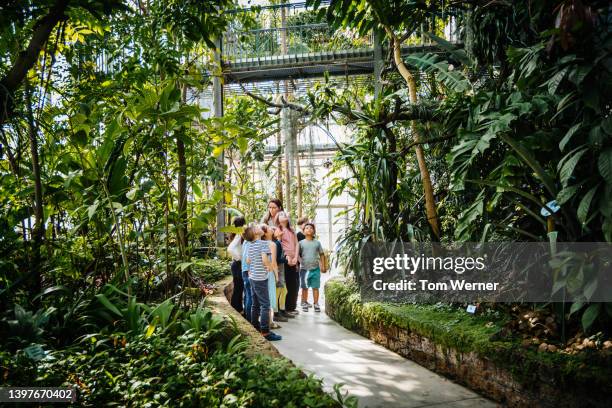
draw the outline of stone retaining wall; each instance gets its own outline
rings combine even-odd
[[[540,407],[544,408],[563,407],[571,408],[582,407],[612,407],[612,402],[609,396],[583,389],[569,389],[559,384],[554,383],[554,374],[543,369],[538,373],[541,380],[533,384],[522,384],[517,381],[509,370],[474,352],[460,352],[452,348],[444,347],[419,334],[392,324],[380,327],[360,321],[352,329],[391,350],[433,371],[443,375],[505,406],[523,408]],[[342,321],[335,314],[337,305],[326,297],[326,312],[333,320]]]
[[[217,288],[213,294],[206,297],[206,304],[214,311],[235,321],[239,332],[249,339],[249,346],[246,351],[247,355],[263,354],[279,358],[284,358],[272,344],[264,339],[258,331],[237,311],[233,308],[229,302],[233,288],[232,276],[229,276],[220,281],[216,282]]]

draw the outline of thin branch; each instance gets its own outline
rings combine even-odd
[[[12,67],[0,81],[0,124],[5,122],[13,111],[14,103],[12,99],[15,91],[20,87],[28,72],[35,64],[44,45],[47,41],[53,29],[58,22],[66,18],[65,12],[68,6],[69,0],[58,0],[51,8],[48,14],[43,17],[35,23],[33,33],[30,42],[25,50],[20,52]]]
[[[312,113],[304,107],[300,105],[286,101],[285,97],[281,97],[280,99],[282,103],[275,103],[268,100],[263,97],[253,93],[247,90],[241,82],[237,82],[243,91],[246,95],[269,106],[280,109],[287,108],[306,114]],[[280,113],[280,111],[277,113],[276,114]]]

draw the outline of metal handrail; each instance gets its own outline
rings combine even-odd
[[[235,14],[244,12],[266,10],[275,10],[285,8],[300,8],[307,9],[307,2],[297,2],[295,3],[286,3],[274,5],[266,5],[247,7],[238,9],[234,9],[226,11],[226,13],[231,14]],[[320,0],[320,6],[327,6],[330,4],[330,0]]]
[[[230,33],[243,33],[241,34],[252,33],[266,32],[277,31],[288,30],[304,28],[329,28],[329,24],[325,23],[317,23],[315,24],[293,25],[282,27],[276,27],[268,28],[256,29],[237,31],[233,31]]]

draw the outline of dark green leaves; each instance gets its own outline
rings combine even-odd
[[[598,160],[598,168],[601,175],[608,184],[612,184],[612,146],[600,152]]]

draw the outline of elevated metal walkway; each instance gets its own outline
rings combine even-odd
[[[356,75],[373,73],[377,64],[387,56],[387,51],[376,37],[371,33],[362,35],[350,30],[335,29],[320,20],[314,11],[307,8],[304,2],[261,6],[231,11],[233,13],[250,13],[266,27],[249,27],[236,23],[229,27],[221,42],[220,60],[225,84],[240,82],[250,83],[254,82],[321,77],[325,73],[332,75]],[[457,38],[452,23],[441,29],[443,22],[434,18],[425,25],[402,46],[402,54],[440,51],[424,33],[443,30],[447,40],[456,43]],[[330,1],[322,1],[322,5],[327,5]]]
[[[373,48],[354,49],[335,51],[325,51],[273,56],[266,56],[240,59],[233,61],[223,61],[223,71],[225,83],[244,82],[253,82],[314,77],[319,77],[327,73],[331,75],[353,75],[370,73],[374,72],[375,52]],[[427,43],[426,45],[402,46],[402,55],[420,52],[432,52],[439,51],[439,49]]]

